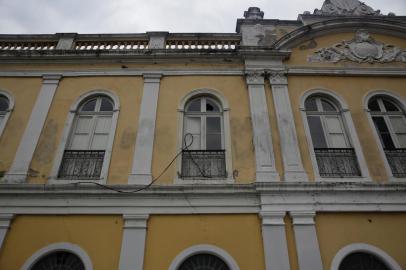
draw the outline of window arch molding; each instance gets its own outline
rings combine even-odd
[[[108,174],[108,170],[110,162],[115,133],[117,124],[120,107],[120,103],[118,97],[113,91],[104,89],[98,89],[89,91],[79,96],[71,106],[65,123],[60,144],[59,144],[54,161],[49,182],[52,183],[66,183],[79,182],[82,180],[67,180],[57,179],[60,165],[63,157],[64,151],[68,143],[71,130],[73,126],[76,114],[83,102],[97,96],[106,96],[113,101],[113,110],[111,126],[111,131],[108,139],[104,157],[103,162],[102,168],[100,176],[100,180],[85,180],[88,181],[94,181],[100,183],[106,183]]]
[[[392,270],[400,270],[402,269],[396,261],[384,251],[374,246],[368,244],[362,243],[354,243],[341,248],[335,256],[332,262],[331,266],[331,270],[338,270],[341,263],[346,257],[352,253],[359,252],[363,252],[371,254],[375,256],[383,262],[386,266]]]
[[[24,264],[20,270],[30,270],[39,260],[48,255],[54,252],[63,251],[69,252],[79,257],[84,265],[86,270],[93,270],[93,266],[90,258],[86,252],[79,246],[71,243],[65,242],[58,243],[54,243],[42,248],[34,253]]]
[[[368,168],[354,124],[352,118],[348,105],[344,98],[343,98],[332,90],[321,88],[316,88],[305,91],[303,95],[301,96],[299,101],[304,129],[309,149],[315,177],[315,181],[353,181],[357,182],[362,181],[371,181]],[[318,166],[316,156],[309,126],[307,120],[307,116],[305,106],[305,101],[312,96],[321,96],[334,102],[338,107],[338,109],[343,121],[345,131],[351,144],[354,149],[361,175],[360,177],[351,177],[335,178],[321,177]]]
[[[384,166],[390,181],[405,181],[406,178],[402,178],[394,177],[381,142],[380,141],[379,135],[377,131],[373,122],[372,117],[368,105],[371,99],[378,97],[386,97],[397,105],[406,113],[406,99],[395,93],[391,91],[387,90],[371,90],[364,96],[363,101],[363,108],[366,113],[372,132],[376,142],[377,142],[377,146],[384,164]]]
[[[224,250],[218,247],[212,245],[202,244],[198,245],[192,246],[184,250],[178,255],[175,258],[172,262],[168,270],[177,270],[185,260],[194,255],[205,253],[206,254],[210,254],[216,256],[225,262],[228,267],[232,270],[240,270],[238,265],[231,255]]]
[[[224,137],[224,147],[226,151],[225,159],[226,165],[226,170],[228,173],[226,179],[222,179],[210,180],[206,179],[202,180],[184,180],[179,176],[178,172],[181,172],[182,158],[177,159],[177,170],[175,178],[175,183],[184,184],[203,184],[226,183],[232,183],[234,182],[232,170],[232,158],[231,141],[229,107],[229,102],[218,90],[205,88],[201,88],[199,89],[195,89],[189,92],[181,98],[178,107],[178,128],[177,149],[181,150],[183,146],[183,134],[184,124],[185,108],[189,101],[195,98],[202,97],[208,97],[217,100],[221,108],[223,115]]]
[[[10,115],[14,108],[15,102],[13,95],[8,91],[3,89],[0,89],[0,97],[2,96],[6,98],[8,101],[8,109],[7,109],[3,119],[0,122],[0,137],[2,135]]]

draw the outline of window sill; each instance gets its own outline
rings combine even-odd
[[[174,181],[174,184],[179,184],[186,185],[191,184],[189,185],[199,184],[203,185],[220,184],[231,184],[235,183],[235,180],[231,178],[189,178],[191,179],[185,178],[180,178],[176,177]]]
[[[106,180],[101,178],[99,179],[63,179],[55,178],[51,178],[49,179],[48,180],[48,184],[70,184],[84,182],[90,182],[94,183],[105,184]]]
[[[334,178],[330,177],[326,177],[316,176],[315,181],[318,182],[372,182],[373,180],[369,177],[360,176],[358,177],[338,177]]]

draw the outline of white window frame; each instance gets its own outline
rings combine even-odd
[[[231,143],[229,107],[228,102],[220,92],[216,90],[210,89],[196,89],[191,91],[182,98],[179,104],[178,109],[178,130],[177,151],[181,151],[183,147],[184,120],[185,112],[185,107],[191,99],[197,98],[203,96],[210,97],[218,101],[219,104],[223,113],[222,119],[224,147],[225,151],[225,158],[227,177],[224,179],[182,179],[179,174],[180,174],[182,167],[182,156],[181,154],[177,160],[177,168],[174,179],[175,184],[217,184],[234,183],[232,167],[232,156]]]
[[[202,253],[206,254],[210,254],[216,256],[225,262],[228,267],[232,270],[240,270],[238,265],[231,255],[224,250],[218,247],[211,245],[204,244],[200,245],[196,245],[188,248],[182,251],[172,262],[168,270],[178,270],[182,263],[190,257],[194,255],[202,254]]]
[[[369,102],[373,97],[379,96],[386,97],[394,102],[406,113],[406,100],[398,95],[388,90],[373,90],[369,92],[364,96],[363,107],[365,111],[373,134],[382,159],[383,160],[385,169],[389,179],[389,181],[395,181],[405,182],[406,178],[394,177],[388,161],[382,144],[377,130],[372,119],[372,116],[368,107]]]
[[[2,123],[0,123],[0,138],[2,135],[4,130],[10,116],[10,115],[14,108],[15,103],[14,98],[8,91],[0,89],[0,96],[4,96],[8,101],[9,105],[4,116]]]
[[[332,262],[330,270],[338,270],[341,263],[346,257],[352,253],[358,252],[362,252],[371,254],[375,256],[379,259],[391,270],[402,270],[399,264],[390,256],[382,250],[374,246],[368,244],[362,243],[354,243],[341,248],[335,256]]]
[[[50,177],[48,182],[54,184],[62,184],[80,182],[95,182],[103,184],[107,182],[108,173],[114,140],[117,124],[118,117],[120,108],[119,98],[115,93],[110,90],[92,90],[83,94],[75,101],[71,107],[66,121],[64,130],[62,134],[61,142],[58,147],[54,161],[53,166]],[[69,142],[69,137],[75,121],[74,120],[77,112],[82,102],[93,97],[101,96],[102,95],[109,97],[113,102],[113,110],[111,126],[111,131],[108,139],[103,162],[100,178],[99,180],[74,180],[58,179],[58,174],[64,152]]]
[[[51,244],[39,250],[32,255],[24,264],[20,270],[30,270],[39,260],[48,255],[54,252],[63,251],[69,252],[79,257],[79,258],[85,266],[85,270],[93,270],[93,266],[90,258],[86,252],[79,246],[71,243],[63,242]]]
[[[315,181],[326,182],[351,182],[372,181],[370,177],[369,172],[359,139],[354,126],[350,110],[344,99],[329,89],[318,88],[308,90],[301,96],[299,101],[303,124],[309,149],[311,159],[315,178]],[[361,176],[357,177],[330,178],[320,176],[316,156],[309,126],[307,120],[307,115],[305,107],[305,101],[312,95],[322,96],[333,101],[339,109],[346,134],[350,144],[354,149],[361,174]]]

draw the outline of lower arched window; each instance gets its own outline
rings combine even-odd
[[[372,254],[364,252],[355,252],[348,255],[344,258],[340,264],[339,269],[340,270],[390,270],[390,268],[388,268],[384,262],[382,262],[379,258]]]
[[[29,270],[85,270],[84,264],[79,257],[72,253],[64,251],[57,251],[46,255],[38,260]]]
[[[230,270],[230,269],[225,262],[216,256],[211,254],[197,254],[188,258],[181,264],[177,270]]]

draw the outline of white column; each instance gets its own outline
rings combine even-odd
[[[60,75],[44,75],[42,85],[23,135],[22,139],[17,150],[15,157],[10,169],[5,176],[5,182],[16,183],[25,182],[28,174],[30,164],[34,154],[42,130],[45,123],[48,112],[61,77]]]
[[[299,265],[299,270],[323,270],[320,252],[314,220],[315,212],[310,211],[308,212],[290,212],[290,216],[292,217],[294,230],[297,253]]]
[[[0,251],[2,248],[2,246],[4,242],[5,237],[10,226],[10,224],[14,216],[13,214],[0,214]]]
[[[139,184],[146,185],[152,182],[152,173],[151,169],[152,163],[152,158],[154,141],[156,116],[160,84],[161,74],[144,74],[144,86],[142,99],[136,140],[132,167],[132,171],[129,177],[129,184]]]
[[[256,181],[260,182],[279,181],[279,175],[276,171],[271,134],[270,125],[269,120],[270,122],[264,86],[264,73],[261,71],[251,71],[246,73],[246,80],[248,88],[252,124],[253,128],[253,141],[255,150],[256,164]]]
[[[123,236],[121,249],[119,266],[119,270],[142,270],[143,268],[145,245],[146,235],[148,215],[123,215],[124,223],[123,232]]]
[[[288,84],[286,76],[283,72],[274,72],[270,74],[269,80],[271,85],[278,126],[280,137],[280,141],[282,153],[285,175],[285,181],[306,181],[308,180],[306,172],[304,170],[301,159],[298,143],[293,114],[288,91]]]
[[[261,212],[260,214],[262,218],[262,235],[263,239],[264,251],[266,270],[290,270],[289,256],[288,252],[284,220],[285,212]]]

